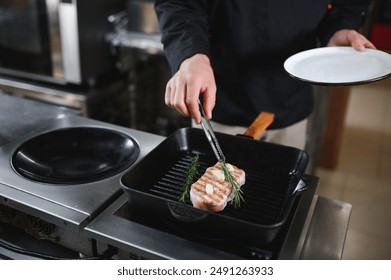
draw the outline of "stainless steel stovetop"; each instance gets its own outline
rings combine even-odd
[[[0,171],[1,185],[1,194],[16,203],[21,203],[32,207],[40,212],[55,216],[68,223],[78,226],[82,225],[87,218],[93,216],[96,211],[104,205],[120,191],[119,177],[124,173],[122,172],[108,179],[80,185],[54,185],[31,181],[22,177],[13,170],[10,163],[14,151],[23,143],[27,140],[35,136],[46,132],[68,127],[95,127],[108,128],[125,133],[136,140],[140,148],[140,154],[138,160],[145,156],[152,148],[162,141],[163,137],[112,125],[76,116],[61,117],[47,124],[44,128],[37,130],[30,134],[4,145],[0,149],[0,164],[3,168]]]
[[[25,244],[35,243],[38,249],[44,246],[41,239],[79,253],[82,257],[100,256],[109,249],[116,253],[114,258],[125,259],[135,258],[140,259],[234,259],[259,258],[277,258],[288,259],[313,258],[336,259],[341,258],[351,209],[351,205],[314,195],[319,178],[307,176],[309,188],[297,203],[297,208],[283,232],[284,236],[275,244],[267,247],[243,248],[225,247],[226,241],[216,243],[212,241],[191,237],[188,232],[182,232],[172,228],[169,224],[159,220],[159,213],[152,219],[134,212],[126,200],[120,186],[120,178],[127,170],[109,178],[91,183],[76,185],[54,185],[35,182],[22,177],[13,170],[10,162],[13,153],[24,141],[42,133],[62,128],[83,126],[108,128],[124,133],[135,139],[141,150],[136,163],[164,139],[160,136],[84,118],[58,110],[53,110],[49,113],[44,112],[41,104],[28,104],[24,107],[27,101],[17,100],[14,110],[8,109],[9,119],[14,118],[5,134],[0,128],[0,245],[3,237],[12,237],[4,226],[4,221],[21,229],[30,233],[29,238],[23,238]],[[23,118],[16,119],[19,114],[18,108],[31,108],[32,105],[40,107],[33,114],[42,116],[33,122],[27,113],[22,114]],[[8,250],[0,246],[0,257]],[[0,93],[0,111],[4,99]],[[33,230],[23,227],[27,221]],[[21,254],[14,258],[24,258]],[[30,237],[31,233],[34,237],[33,242]]]
[[[43,133],[59,129],[71,127],[93,127],[110,129],[124,133],[133,138],[140,148],[140,153],[136,162],[144,156],[159,143],[164,139],[163,137],[85,118],[70,114],[66,114],[61,110],[49,112],[51,113],[58,112],[45,120],[34,125],[28,122],[28,116],[26,116],[26,123],[29,127],[30,131],[14,139],[9,139],[0,146],[0,222],[2,217],[2,212],[9,211],[8,221],[23,228],[26,218],[21,214],[24,213],[35,219],[39,219],[45,229],[51,229],[38,238],[46,238],[86,255],[95,254],[94,241],[84,236],[83,229],[104,208],[114,201],[121,193],[119,180],[124,171],[107,179],[78,185],[62,185],[48,184],[32,181],[21,176],[14,171],[11,164],[11,159],[14,152],[25,141]],[[21,127],[12,128],[14,133],[23,130],[23,121],[17,122]],[[20,99],[18,103],[30,102]],[[31,106],[36,104],[32,101]]]

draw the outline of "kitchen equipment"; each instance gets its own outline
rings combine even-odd
[[[46,104],[50,104],[71,109],[76,113],[85,117],[117,124],[127,125],[129,121],[129,109],[128,105],[129,99],[128,93],[126,90],[126,79],[114,81],[106,86],[99,88],[78,88],[26,80],[27,79],[19,79],[8,77],[0,77],[0,91],[10,95],[36,100]]]
[[[12,159],[20,148],[33,139],[44,140],[47,145],[46,136],[66,135],[69,131],[71,137],[63,140],[52,141],[52,145],[62,145],[77,135],[91,137],[101,135],[103,139],[97,139],[98,142],[112,137],[124,143],[131,145],[136,143],[139,151],[136,161],[145,156],[156,144],[161,142],[162,137],[73,115],[67,115],[58,107],[10,96],[6,98],[0,98],[2,102],[16,99],[14,103],[7,102],[5,106],[13,106],[14,110],[9,110],[10,115],[4,116],[7,120],[8,126],[2,126],[0,134],[4,133],[4,129],[8,129],[7,135],[13,135],[6,141],[1,143],[0,150],[0,211],[0,226],[4,223],[32,235],[37,239],[36,243],[52,243],[79,253],[84,257],[89,257],[97,255],[96,242],[84,235],[83,228],[106,207],[122,194],[120,183],[120,177],[125,171],[127,165],[126,161],[116,170],[112,169],[112,175],[107,174],[98,178],[91,175],[90,182],[80,183],[80,177],[73,177],[75,174],[63,174],[67,180],[71,181],[76,178],[79,182],[59,183],[61,169],[57,169],[56,177],[57,183],[45,183],[22,176],[13,169]],[[32,159],[45,160],[42,152],[34,150],[30,155]],[[106,148],[114,152],[122,147],[111,147],[107,143],[97,149],[103,154]],[[38,109],[44,113],[41,114],[31,114]],[[80,133],[79,129],[91,131],[87,133]],[[79,139],[74,143],[82,143],[83,139]],[[101,164],[109,163],[102,158]],[[24,247],[17,243],[14,245],[19,248]],[[26,109],[21,115],[20,108]],[[33,141],[32,143],[42,143],[39,141]],[[51,176],[46,174],[45,180]],[[47,106],[52,110],[45,110]],[[99,171],[105,173],[104,169]]]
[[[133,164],[139,156],[139,147],[135,140],[128,135],[117,131],[104,128],[94,127],[73,127],[71,128],[65,128],[44,133],[34,137],[23,143],[15,152],[12,158],[12,165],[16,172],[30,180],[53,184],[80,184],[105,179],[121,172]]]
[[[175,217],[177,226],[191,231],[195,230],[209,234],[217,238],[247,238],[257,243],[267,243],[272,241],[286,220],[297,194],[294,191],[301,180],[306,168],[308,157],[306,153],[295,148],[257,141],[243,137],[217,133],[216,136],[224,151],[228,162],[246,170],[246,184],[242,187],[245,202],[241,208],[236,209],[229,205],[220,213],[211,213],[194,208],[190,203],[180,204],[178,200],[186,174],[187,168],[195,155],[200,155],[200,166],[199,175],[203,174],[206,168],[215,164],[216,160],[211,154],[210,146],[202,130],[194,128],[183,128],[172,134],[138,163],[121,177],[121,183],[130,204],[139,211],[166,217]]]
[[[128,28],[130,31],[143,33],[148,34],[159,34],[160,32],[158,21],[154,8],[154,1],[148,0],[129,0],[126,5],[128,17]]]
[[[142,159],[165,139],[160,136],[72,115],[56,106],[25,99],[0,94],[0,111],[5,112],[0,132],[0,259],[17,259],[74,258],[93,259],[109,258],[114,254],[113,259],[257,259],[341,259],[351,209],[351,205],[314,195],[319,179],[309,175],[304,176],[308,189],[297,196],[287,219],[272,242],[261,246],[253,246],[251,240],[244,238],[233,242],[224,235],[219,238],[204,231],[192,232],[192,227],[188,229],[173,216],[163,216],[155,212],[150,215],[131,205],[120,185],[120,178],[126,171],[105,179],[85,184],[54,185],[29,180],[15,172],[11,165],[11,159],[16,149],[30,139],[50,131],[78,127],[97,127],[121,132],[136,140],[140,149],[140,154],[136,162]],[[200,130],[200,137],[211,152],[204,135]]]
[[[1,32],[0,41],[0,73],[9,76],[50,83],[79,85],[84,84],[93,85],[105,78],[110,77],[115,73],[117,58],[113,56],[110,45],[105,39],[105,34],[111,30],[106,20],[110,15],[124,9],[124,0],[109,0],[95,1],[92,7],[90,1],[50,0],[36,0],[24,1],[11,0],[0,2],[0,28]]]
[[[291,76],[297,79],[314,84],[327,85],[348,85],[363,84],[384,79],[391,75],[391,55],[382,51],[371,49],[366,49],[363,51],[358,51],[350,47],[326,47],[308,50],[298,53],[288,58],[284,63],[284,67]]]
[[[105,37],[114,28],[107,22],[109,15],[124,10],[125,0],[108,0],[96,1],[91,9],[91,5],[88,1],[40,0],[10,0],[0,2],[0,91],[5,93],[24,97],[74,109],[86,117],[117,124],[129,127],[129,99],[127,73],[120,66],[119,55]]]
[[[176,259],[183,260],[194,259],[198,260],[217,259],[221,260],[236,259],[299,259],[301,254],[303,241],[307,233],[308,223],[312,216],[314,206],[312,203],[319,179],[306,175],[307,189],[298,196],[286,221],[272,242],[260,245],[254,245],[252,240],[245,238],[238,240],[232,240],[222,234],[218,235],[208,231],[203,231],[193,226],[188,228],[184,225],[178,223],[177,219],[172,216],[162,215],[154,213],[149,215],[144,211],[132,206],[128,201],[125,193],[104,211],[86,227],[86,234],[100,243],[112,245],[119,249],[118,255],[125,259]],[[324,231],[318,227],[319,231],[309,238],[320,240],[319,236],[324,236]],[[329,211],[326,216],[331,218],[335,222],[335,217]],[[101,246],[102,250],[108,247]],[[327,247],[328,253],[331,248]],[[336,227],[332,228],[337,232]],[[334,236],[329,234],[325,236]],[[326,240],[321,238],[328,244]]]

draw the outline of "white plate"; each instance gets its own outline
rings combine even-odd
[[[361,84],[381,80],[391,75],[391,55],[385,52],[371,49],[367,49],[363,51],[357,51],[350,47],[326,47],[324,48],[318,48],[298,53],[290,57],[285,61],[284,66],[285,70],[293,77],[303,81],[316,84],[339,85]]]

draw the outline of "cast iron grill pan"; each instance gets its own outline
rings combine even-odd
[[[272,241],[287,218],[296,196],[293,192],[304,173],[309,158],[306,153],[297,149],[258,141],[242,137],[216,133],[228,162],[246,170],[246,184],[242,186],[245,201],[240,208],[235,208],[230,204],[220,213],[211,213],[194,208],[189,200],[186,205],[178,202],[186,175],[186,171],[194,156],[199,155],[200,159],[199,178],[205,172],[206,168],[215,164],[216,160],[202,130],[191,128],[185,128],[177,131],[166,139],[124,175],[121,179],[121,183],[130,204],[134,206],[137,211],[141,211],[158,216],[174,217],[177,222],[177,226],[182,227],[189,231],[203,231],[218,235],[223,234],[230,238],[249,238],[258,244],[268,243]]]

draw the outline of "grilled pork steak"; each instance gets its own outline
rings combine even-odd
[[[196,182],[192,184],[190,192],[190,200],[195,208],[217,212],[222,211],[225,207],[233,198],[234,193],[233,193],[231,184],[226,179],[222,170],[220,161],[213,166],[208,168],[202,177],[199,178]],[[227,164],[228,168],[240,188],[245,182],[245,172],[233,165]]]

